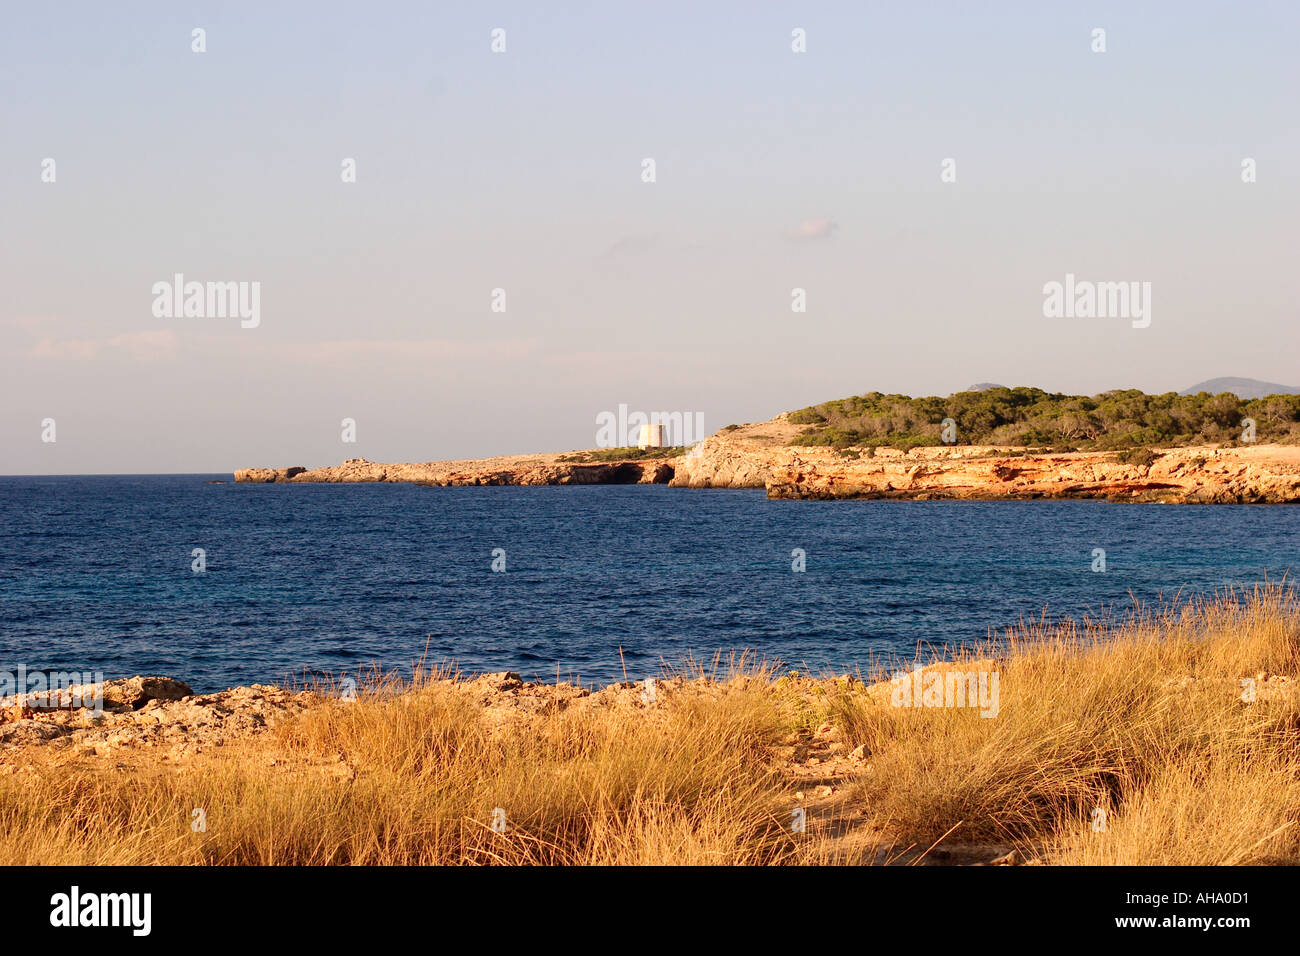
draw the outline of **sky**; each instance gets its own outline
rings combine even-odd
[[[600,413],[628,409],[701,414],[707,431],[866,391],[945,395],[981,381],[1087,394],[1125,386],[1165,392],[1223,375],[1300,385],[1300,58],[1300,3],[1248,3],[490,3],[125,3],[6,4],[0,50],[0,474],[217,473],[248,466],[331,465],[348,458],[418,461],[594,447]],[[1086,281],[1151,283],[1149,325],[1118,317],[1045,317],[1044,286],[1072,275]],[[184,281],[258,283],[258,321],[160,307],[154,284]]]

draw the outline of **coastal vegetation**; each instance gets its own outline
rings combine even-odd
[[[950,419],[956,423],[956,444],[1039,447],[1056,450],[1114,450],[1149,446],[1168,447],[1201,444],[1236,444],[1242,440],[1248,418],[1255,423],[1255,442],[1300,443],[1300,395],[1282,394],[1247,400],[1230,393],[1182,395],[1177,393],[1148,394],[1136,389],[1114,390],[1090,397],[1047,392],[1031,387],[994,387],[979,391],[959,392],[947,397],[913,397],[875,392],[811,406],[791,413],[789,421],[808,427],[791,441],[792,446],[886,446],[903,449],[943,443],[943,420]]]
[[[1002,698],[997,719],[982,719],[975,711],[947,708],[908,709],[874,706],[851,694],[840,694],[833,707],[849,741],[873,753],[873,772],[859,779],[851,799],[872,808],[882,827],[923,847],[945,836],[960,841],[1007,841],[1019,848],[1021,858],[1063,864],[1207,865],[1300,862],[1300,611],[1294,593],[1277,585],[1136,613],[1118,626],[1095,620],[1023,627],[999,643],[961,655],[967,662],[997,654]]]
[[[561,455],[556,458],[557,463],[604,463],[675,458],[683,454],[686,449],[681,446],[671,446],[642,448],[631,446],[588,450]]]
[[[183,761],[117,744],[102,757],[41,744],[0,752],[0,864],[761,864],[1011,862],[1062,864],[1296,864],[1300,862],[1300,607],[1293,590],[1275,584],[1106,619],[1029,625],[943,662],[914,662],[916,667],[994,671],[1000,698],[992,714],[964,706],[895,706],[887,666],[871,676],[811,677],[741,658],[720,670],[688,668],[666,679],[654,697],[630,682],[589,696],[570,686],[511,684],[502,691],[418,667],[412,677],[375,676],[351,702],[328,696],[254,737],[199,747]]]

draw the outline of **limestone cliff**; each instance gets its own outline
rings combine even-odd
[[[1256,445],[1229,448],[1187,447],[1155,451],[1156,457],[1149,464],[1123,463],[1113,451],[1030,455],[1021,450],[974,446],[924,447],[905,452],[890,448],[837,450],[825,447],[793,447],[786,444],[800,430],[783,415],[771,421],[716,433],[679,461],[670,485],[696,488],[764,487],[771,498],[835,499],[842,498],[983,499],[1078,498],[1179,503],[1300,503],[1300,446]]]
[[[445,486],[668,483],[673,474],[672,459],[632,459],[610,462],[565,460],[582,457],[582,453],[573,454],[527,455],[475,460],[389,464],[373,462],[363,458],[350,459],[339,465],[308,470],[303,467],[238,469],[234,474],[235,481],[242,483],[296,482],[301,483],[403,482]]]
[[[465,461],[385,464],[356,459],[325,468],[242,469],[234,473],[237,482],[412,482],[443,486],[656,483],[688,488],[763,488],[770,498],[838,499],[843,498],[978,499],[1086,498],[1177,503],[1300,503],[1300,445],[1159,448],[1149,463],[1124,462],[1113,452],[1027,454],[1024,450],[975,446],[922,447],[906,452],[888,448],[843,450],[788,445],[801,429],[782,415],[768,422],[724,428],[680,457],[601,462],[591,460],[595,453],[528,455]]]

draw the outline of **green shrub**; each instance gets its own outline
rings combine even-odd
[[[1258,442],[1300,442],[1300,395],[1274,395],[1246,401],[1228,393],[1209,395],[1148,394],[1135,389],[1114,390],[1090,397],[1045,392],[1037,388],[1020,387],[956,393],[947,397],[914,397],[876,392],[830,401],[790,413],[790,422],[807,426],[791,441],[791,445],[845,447],[872,445],[906,449],[922,445],[941,445],[941,421],[953,418],[960,443],[1084,450],[1120,450],[1238,441],[1244,417],[1256,420]]]
[[[1127,464],[1132,464],[1144,467],[1150,467],[1161,455],[1148,448],[1136,448],[1123,451],[1116,456],[1118,461]]]

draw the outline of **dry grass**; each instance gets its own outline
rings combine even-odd
[[[767,864],[789,858],[796,844],[772,813],[770,795],[777,786],[771,752],[785,725],[775,696],[746,689],[767,684],[766,676],[733,678],[705,701],[687,697],[657,710],[654,721],[605,710],[563,711],[490,731],[484,712],[456,686],[419,674],[413,683],[379,682],[353,702],[331,701],[301,714],[246,748],[222,747],[182,771],[147,766],[130,774],[75,766],[45,754],[35,772],[0,778],[0,860],[9,863],[358,864]],[[193,833],[190,814],[196,806],[206,810],[206,831]],[[506,812],[506,832],[491,829],[496,807]]]
[[[1012,635],[995,661],[979,660],[988,648],[969,653],[970,669],[998,669],[1001,712],[989,720],[970,709],[882,707],[850,692],[838,695],[831,707],[851,744],[866,744],[873,767],[857,785],[857,795],[900,840],[927,842],[951,830],[957,840],[1006,841],[1052,862],[1177,864],[1300,861],[1300,784],[1300,721],[1295,680],[1300,652],[1300,611],[1294,593],[1274,585],[1138,616],[1117,628],[1094,624],[1026,628]],[[1285,674],[1291,681],[1259,681],[1256,702],[1245,703],[1240,678]],[[1106,830],[1093,832],[1094,809],[1105,810]]]
[[[929,846],[935,841],[1013,844],[1047,862],[1089,864],[1300,863],[1300,608],[1292,591],[1273,585],[1146,615],[1117,627],[1096,623],[1028,628],[963,658],[971,669],[997,668],[1001,701],[996,719],[963,708],[897,708],[859,683],[791,681],[760,667],[690,684],[652,708],[577,706],[510,720],[495,719],[457,683],[419,672],[413,681],[377,680],[354,702],[331,701],[308,710],[259,738],[205,751],[182,767],[139,758],[126,770],[45,747],[31,748],[18,772],[0,775],[0,864],[793,864],[889,858],[879,847]],[[798,746],[824,720],[837,727],[845,749],[865,744],[868,760],[843,776],[832,812],[854,817],[857,835],[826,825],[802,837],[788,832]],[[1242,701],[1241,677],[1290,676],[1261,682],[1254,703]],[[1095,833],[1090,821],[1097,806],[1106,809],[1106,831]],[[206,832],[190,829],[195,806],[206,809]],[[491,829],[495,808],[506,810],[506,832]],[[887,834],[863,848],[863,833]]]

